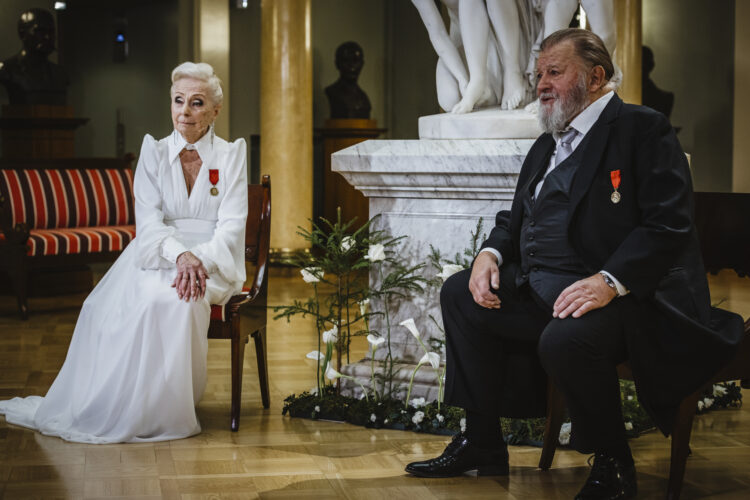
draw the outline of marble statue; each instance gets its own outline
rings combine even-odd
[[[31,8],[22,13],[18,23],[18,33],[23,45],[20,52],[0,63],[0,83],[7,89],[10,105],[32,105],[37,104],[66,105],[66,92],[69,82],[67,74],[62,67],[48,60],[48,56],[55,50],[55,28],[53,16],[50,12],[37,8]]]
[[[534,100],[535,67],[541,41],[552,32],[568,27],[579,5],[579,0],[442,0],[449,17],[449,28],[446,27],[434,0],[412,0],[427,30],[432,44],[439,57],[436,70],[436,78],[438,101],[442,109],[455,114],[468,113],[476,109],[500,105],[500,110],[514,110]],[[611,54],[615,50],[616,37],[614,17],[614,0],[580,0],[594,32],[601,37]],[[621,71],[616,67],[613,83],[618,84],[621,80]]]
[[[370,119],[371,105],[367,95],[357,84],[357,80],[364,63],[363,49],[356,42],[350,41],[342,44],[336,49],[335,62],[336,66],[340,73],[339,79],[324,90],[328,98],[330,107],[330,117],[334,119],[345,118],[357,118]]]

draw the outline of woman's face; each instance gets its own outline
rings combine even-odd
[[[173,84],[171,111],[174,128],[190,143],[194,143],[204,135],[218,114],[221,106],[216,106],[210,96],[208,85],[203,81],[191,78],[182,78]]]

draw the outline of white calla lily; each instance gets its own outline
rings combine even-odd
[[[380,244],[369,245],[367,254],[364,258],[373,262],[382,261],[386,258],[384,245]]]
[[[319,361],[324,359],[325,355],[319,351],[315,350],[310,352],[306,355],[307,360],[308,359],[315,360]]]
[[[358,302],[359,307],[361,316],[365,315],[367,311],[367,308],[370,302],[369,298]]]
[[[455,264],[444,264],[441,273],[437,274],[436,276],[441,278],[444,281],[452,275],[464,269],[462,266]]]
[[[355,246],[356,242],[355,238],[354,238],[350,236],[346,236],[342,239],[340,248],[342,252],[347,252],[353,248]]]
[[[375,348],[383,343],[387,340],[383,337],[378,337],[372,334],[368,334],[366,338],[369,343]]]
[[[429,363],[433,368],[437,370],[440,365],[440,355],[436,353],[432,352],[427,352],[419,361],[420,364],[424,364]]]
[[[341,378],[343,375],[333,368],[333,367],[329,362],[326,368],[325,375],[325,377],[332,381],[336,379]]]
[[[302,276],[304,281],[308,283],[314,283],[319,282],[322,277],[323,279],[324,273],[321,268],[317,267],[310,267],[308,268],[304,268],[300,270]]]
[[[417,328],[413,318],[408,318],[410,319],[405,320],[400,323],[400,325],[406,327],[410,332],[416,339],[420,340],[420,334]]]
[[[322,335],[322,339],[324,343],[335,343],[338,338],[338,328],[335,324],[332,329],[325,331]]]

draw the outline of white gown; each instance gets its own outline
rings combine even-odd
[[[134,181],[137,236],[124,251],[84,302],[63,367],[46,395],[20,398],[0,402],[0,412],[5,414],[7,422],[32,428],[71,441],[91,443],[140,442],[185,438],[201,431],[194,407],[202,396],[206,378],[207,335],[211,304],[224,304],[245,282],[244,237],[247,206],[246,144],[242,139],[230,144],[208,132],[194,145],[188,145],[179,133],[174,133],[158,142],[148,134],[144,139]],[[176,273],[174,260],[184,250],[189,250],[200,259],[209,272],[205,297],[195,302],[180,301],[171,285]],[[185,146],[197,149],[203,162],[189,198],[178,154]],[[210,195],[209,169],[218,169],[217,196]]]

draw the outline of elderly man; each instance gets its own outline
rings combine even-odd
[[[670,432],[678,402],[711,376],[732,353],[742,334],[741,317],[712,307],[693,222],[691,178],[685,156],[667,119],[649,108],[625,104],[609,87],[614,68],[605,46],[595,34],[578,28],[557,31],[543,41],[537,67],[540,124],[545,132],[530,149],[520,173],[511,210],[498,212],[495,226],[471,268],[447,279],[440,296],[447,339],[446,403],[467,409],[466,430],[454,438],[439,458],[407,465],[406,472],[423,477],[452,477],[474,469],[481,475],[508,474],[508,454],[498,422],[500,416],[523,417],[543,415],[548,375],[566,398],[572,422],[571,446],[580,452],[595,454],[591,474],[576,499],[630,498],[636,494],[635,468],[624,430],[616,365],[629,358],[637,384],[640,400],[665,435]]]

